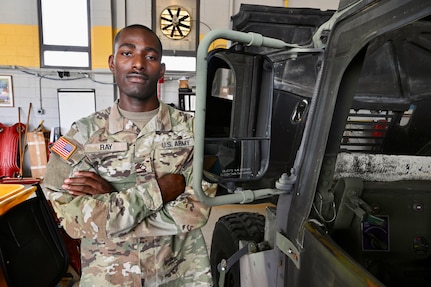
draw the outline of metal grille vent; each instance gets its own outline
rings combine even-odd
[[[351,151],[362,151],[370,153],[381,151],[382,144],[389,126],[394,119],[395,115],[392,111],[355,110],[350,110],[350,111],[345,128],[341,142],[340,150]]]

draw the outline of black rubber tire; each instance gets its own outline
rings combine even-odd
[[[265,220],[264,216],[258,213],[244,212],[239,212],[230,214],[220,217],[215,226],[212,239],[210,255],[210,259],[214,284],[215,287],[218,287],[219,274],[217,267],[222,259],[227,259],[239,249],[239,240],[252,241],[258,243],[263,241],[264,237]],[[229,271],[226,275],[225,280],[225,287],[240,287],[240,275],[239,262],[237,262]]]

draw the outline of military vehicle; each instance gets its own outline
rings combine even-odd
[[[253,213],[233,213],[220,218],[214,230],[210,254],[215,286],[428,286],[431,282],[431,0],[341,0],[336,11],[271,7],[256,5],[242,5],[239,14],[232,16],[232,30],[213,30],[203,39],[198,48],[195,156],[194,164],[195,178],[194,186],[201,200],[212,206],[228,204],[270,203],[265,216]],[[201,179],[219,183],[216,197],[205,196],[200,186]],[[208,53],[209,45],[218,38],[230,40],[229,49],[217,49]]]

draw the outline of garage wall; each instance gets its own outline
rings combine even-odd
[[[96,111],[110,105],[116,97],[117,92],[113,84],[113,78],[108,68],[107,60],[112,51],[112,39],[117,31],[128,24],[140,23],[151,27],[152,20],[151,11],[151,0],[91,0],[91,28],[92,70],[70,70],[70,78],[60,78],[56,70],[40,68],[37,0],[14,0],[12,1],[2,1],[0,12],[0,75],[11,75],[13,79],[14,107],[0,107],[0,122],[7,125],[12,125],[17,122],[19,113],[22,122],[29,118],[29,130],[31,131],[43,121],[43,125],[48,129],[60,126],[58,98],[57,93],[59,89],[70,89],[95,90]],[[236,0],[219,0],[217,1],[200,1],[200,39],[212,29],[230,27],[230,16],[237,13],[241,3],[254,4],[260,4],[283,7],[313,7],[325,9],[335,9],[338,4],[338,0],[270,0],[263,1],[255,0],[242,1]],[[182,74],[168,73],[160,88],[162,101],[177,105],[178,79],[182,76],[188,76],[191,87],[195,85],[195,74]],[[28,116],[28,110],[31,104],[32,108]],[[88,77],[82,75],[88,73]],[[178,3],[174,0],[171,3]]]

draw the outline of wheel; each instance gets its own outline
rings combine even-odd
[[[258,243],[263,241],[264,237],[265,219],[263,215],[257,213],[243,212],[229,214],[221,217],[220,217],[215,226],[212,239],[210,255],[210,259],[214,286],[218,286],[219,274],[217,266],[221,261],[223,259],[227,259],[237,251],[239,250],[239,240],[252,241]],[[234,264],[225,277],[225,286],[230,287],[237,287],[241,286],[240,281],[240,275],[239,262]]]

